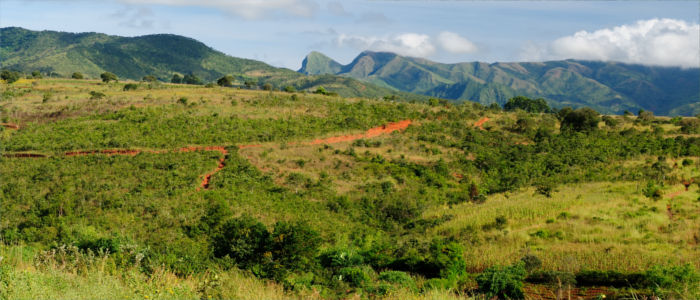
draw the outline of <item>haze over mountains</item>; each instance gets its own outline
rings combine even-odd
[[[626,110],[634,112],[643,109],[652,111],[658,115],[694,115],[700,112],[700,68],[657,67],[607,62],[569,60],[561,61],[510,63],[493,63],[473,62],[446,64],[384,52],[364,51],[346,66],[318,52],[312,52],[304,60],[301,69],[297,72],[283,68],[277,68],[259,61],[233,57],[215,50],[196,40],[178,35],[160,34],[135,37],[124,37],[95,33],[70,33],[51,31],[33,31],[15,27],[0,28],[0,67],[28,72],[39,70],[46,73],[53,72],[68,76],[73,72],[81,72],[91,77],[97,77],[104,71],[113,72],[122,78],[139,79],[146,75],[153,75],[166,82],[175,74],[194,74],[209,83],[224,75],[232,75],[240,82],[250,80],[261,86],[267,82],[277,89],[289,85],[301,90],[315,89],[320,86],[344,96],[382,97],[389,95],[397,95],[405,99],[422,99],[436,97],[460,101],[476,101],[484,104],[503,103],[513,96],[520,95],[545,98],[553,107],[574,106],[588,106],[604,113],[621,113]]]
[[[333,74],[355,78],[378,85],[402,91],[455,100],[470,100],[488,104],[495,102],[502,103],[516,95],[546,98],[554,107],[571,106],[588,106],[605,113],[620,113],[626,110],[635,112],[642,108],[663,115],[690,115],[700,113],[700,68],[661,67],[624,64],[620,63],[571,60],[559,61],[512,63],[493,63],[473,62],[450,64],[437,63],[426,59],[401,56],[393,53],[364,51],[349,64],[343,65],[318,52],[312,52],[304,60],[300,72],[306,74]]]

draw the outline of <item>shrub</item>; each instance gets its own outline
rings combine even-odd
[[[545,100],[541,98],[535,99],[531,99],[527,97],[521,96],[517,96],[510,99],[503,106],[504,110],[508,111],[512,111],[517,109],[521,109],[528,112],[533,113],[547,113],[551,111]]]
[[[224,87],[229,87],[233,85],[234,80],[233,76],[229,75],[227,75],[218,79],[217,82],[218,85]]]
[[[0,79],[2,79],[6,81],[9,84],[16,82],[18,80],[19,80],[21,74],[19,72],[7,70],[2,70],[2,72],[0,72]]]
[[[296,92],[296,90],[293,86],[287,85],[289,86],[285,86],[283,90],[286,92],[291,93]]]
[[[178,74],[174,74],[171,80],[171,83],[178,83],[176,84],[182,83],[182,76],[181,76]]]
[[[466,272],[466,263],[463,257],[464,248],[456,242],[446,242],[442,240],[434,240],[429,247],[430,255],[428,263],[432,269],[436,270],[439,277],[455,280]]]
[[[74,72],[71,76],[71,78],[76,79],[83,79],[84,77],[82,73],[78,72]]]
[[[660,186],[651,181],[649,181],[642,191],[643,195],[647,197],[656,200],[662,199],[663,193]]]
[[[188,102],[188,98],[186,97],[182,97],[180,98],[179,98],[177,102],[182,105],[185,106],[186,106]]]
[[[323,253],[318,257],[322,267],[334,269],[362,265],[364,262],[364,257],[356,252],[344,249],[333,249],[335,250],[330,250]]]
[[[524,268],[528,271],[531,271],[540,268],[542,265],[542,261],[535,255],[531,254],[527,254],[520,259],[523,263]]]
[[[104,83],[108,83],[111,81],[118,81],[118,77],[114,74],[110,72],[105,72],[100,75],[100,77]]]
[[[105,94],[100,92],[92,91],[88,94],[90,94],[90,99],[93,100],[99,100],[104,98],[105,96]]]
[[[352,287],[362,287],[371,281],[371,278],[363,268],[359,267],[346,267],[339,270],[338,274],[340,279],[345,282],[349,283]]]
[[[182,83],[196,85],[201,85],[202,83],[201,79],[199,78],[195,75],[191,73],[186,75],[182,78]]]
[[[561,127],[563,131],[590,132],[598,128],[598,123],[600,120],[598,112],[592,109],[588,108],[580,108],[572,111],[565,112],[563,118],[561,122]],[[563,108],[560,113],[564,112]]]
[[[271,235],[272,242],[270,251],[277,264],[291,270],[306,268],[312,266],[319,247],[321,243],[321,239],[319,233],[315,231],[306,223],[301,222],[297,223],[277,222]]]
[[[416,285],[414,280],[407,273],[399,271],[385,271],[380,273],[379,278],[381,280],[394,284],[413,290],[416,290]]]
[[[151,75],[147,75],[142,78],[142,81],[147,82],[157,82],[158,80],[155,76]]]
[[[516,299],[520,299],[524,298],[523,286],[523,282],[526,277],[526,273],[523,262],[509,266],[494,266],[487,269],[476,277],[476,281],[478,285],[478,291],[483,294],[488,298],[496,297],[500,299],[507,299],[511,298]]]
[[[129,83],[127,84],[125,84],[123,88],[123,91],[130,91],[135,90],[139,87],[138,86],[137,84]]]
[[[230,257],[239,267],[248,268],[262,261],[264,257],[269,257],[269,250],[271,242],[270,235],[266,227],[262,223],[249,216],[245,215],[240,217],[232,219],[224,223],[216,234],[212,238],[212,243],[213,253],[215,257]]]

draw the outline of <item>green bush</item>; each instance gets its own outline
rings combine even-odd
[[[138,88],[138,84],[128,83],[129,84],[125,84],[123,88],[123,91],[129,91],[136,90]]]
[[[348,283],[353,287],[360,288],[366,285],[371,281],[371,277],[369,276],[364,268],[355,266],[356,267],[348,267],[342,268],[338,271],[338,275],[341,280]]]
[[[108,83],[111,81],[118,81],[118,76],[110,72],[105,72],[100,75],[100,77],[104,83]]]
[[[483,294],[489,299],[495,297],[502,299],[520,299],[524,298],[523,285],[527,273],[522,262],[509,266],[494,266],[487,269],[476,277],[476,281],[478,285],[478,291]]]
[[[379,278],[380,280],[406,288],[415,291],[416,289],[416,285],[414,280],[407,273],[399,271],[385,271],[380,273]]]

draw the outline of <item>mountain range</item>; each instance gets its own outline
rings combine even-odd
[[[621,113],[626,110],[635,112],[641,109],[648,110],[661,115],[694,115],[700,112],[700,68],[687,68],[634,65],[612,62],[569,60],[541,62],[492,63],[474,62],[447,64],[435,62],[426,59],[401,56],[393,53],[364,51],[349,64],[343,65],[319,52],[311,52],[304,60],[299,72],[305,74],[334,74],[361,80],[396,90],[461,101],[471,100],[485,104],[496,103],[502,104],[512,97],[519,95],[544,98],[554,107],[572,106],[576,107],[587,106],[606,113]]]
[[[274,67],[259,61],[229,56],[191,38],[169,34],[159,34],[134,37],[125,37],[94,33],[73,33],[50,31],[34,31],[16,27],[0,28],[0,68],[30,72],[36,70],[68,76],[77,71],[95,79],[106,70],[124,78],[138,80],[147,75],[153,75],[164,81],[169,81],[173,74],[193,74],[210,83],[225,75],[232,75],[238,82],[253,81],[259,86],[269,83],[276,88],[292,86],[298,90],[315,90],[319,87],[346,97],[367,97],[374,98],[394,95],[406,100],[423,100],[432,97],[461,101],[475,101],[483,104],[504,103],[510,98],[519,95],[546,99],[551,106],[558,108],[566,106],[578,107],[587,106],[604,113],[636,112],[641,109],[652,111],[659,115],[694,115],[700,113],[700,68],[659,67],[607,62],[571,60],[539,62],[492,63],[474,62],[447,64],[420,58],[406,57],[392,53],[364,51],[346,66],[319,52],[313,52],[306,56],[299,71]]]
[[[278,68],[259,61],[234,57],[222,53],[192,38],[169,34],[158,34],[133,37],[125,37],[94,33],[72,33],[52,31],[34,31],[16,27],[0,28],[0,68],[17,70],[25,72],[40,71],[45,74],[56,73],[62,76],[69,76],[74,72],[80,72],[91,78],[98,78],[101,73],[108,71],[116,74],[120,78],[139,80],[147,75],[152,75],[163,81],[169,81],[174,74],[194,74],[205,82],[212,82],[225,75],[232,75],[238,82],[253,81],[260,87],[269,82],[273,87],[280,88],[290,85],[299,90],[315,90],[319,87],[346,97],[382,97],[388,95],[396,95],[404,98],[421,100],[427,97],[369,84],[349,77],[332,75],[321,75],[309,76],[284,68]]]

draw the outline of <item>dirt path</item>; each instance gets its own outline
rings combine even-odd
[[[369,129],[365,133],[353,135],[347,135],[331,137],[323,139],[317,139],[305,144],[309,145],[326,144],[357,140],[357,139],[370,138],[376,137],[383,134],[402,130],[408,127],[412,123],[411,119],[402,121],[389,123],[385,125]],[[202,181],[196,191],[209,188],[211,177],[225,167],[225,161],[229,151],[223,146],[190,146],[172,150],[172,152],[215,151],[221,153],[216,169],[203,175]],[[63,153],[63,156],[70,157],[92,155],[104,155],[108,156],[117,155],[121,155],[134,156],[142,152],[154,154],[159,154],[171,152],[171,150],[150,150],[128,149],[107,149],[103,150],[76,150]],[[2,157],[19,158],[41,158],[46,157],[48,155],[31,153],[4,153]],[[261,144],[249,144],[247,145],[237,145],[239,149],[263,147]],[[5,126],[6,122],[0,125]]]
[[[390,133],[396,131],[400,131],[406,129],[413,122],[410,120],[403,120],[403,121],[387,123],[388,124],[378,127],[372,128],[368,130],[364,133],[352,135],[345,135],[332,137],[321,139],[316,139],[309,143],[309,145],[328,144],[350,141],[359,140],[357,139],[373,138],[386,133]]]
[[[10,129],[18,130],[20,128],[19,125],[12,123],[0,123],[0,126]]]
[[[477,127],[482,130],[485,130],[483,126],[483,124],[490,120],[491,119],[487,117],[483,117],[483,118],[477,121],[474,125],[474,127]]]

